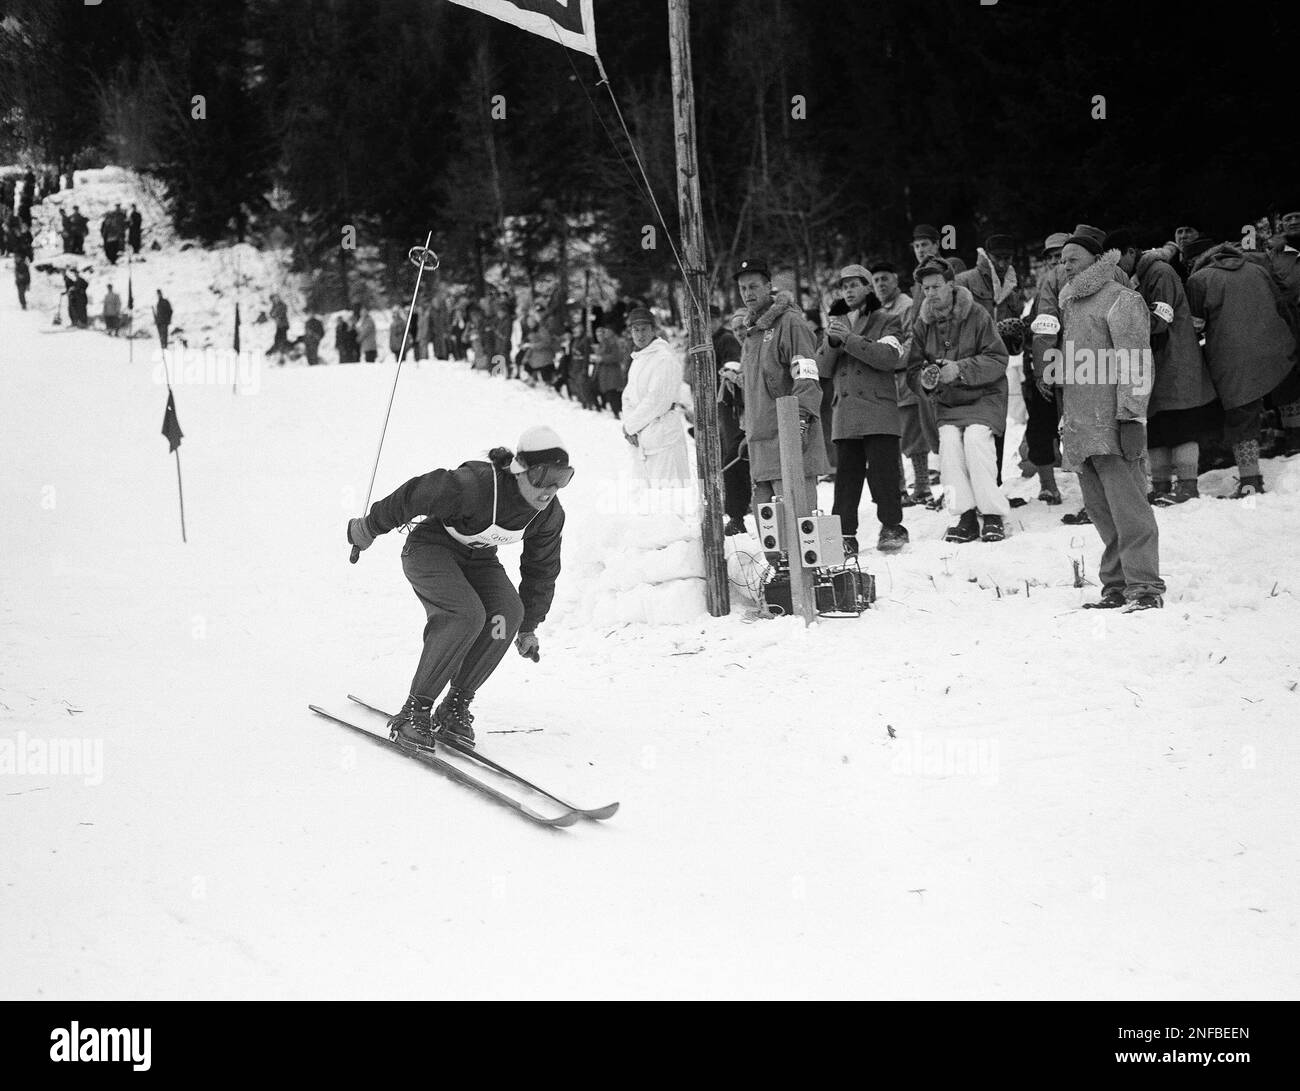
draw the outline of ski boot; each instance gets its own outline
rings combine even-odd
[[[1155,497],[1153,505],[1159,507],[1166,507],[1175,506],[1200,497],[1198,483],[1195,479],[1187,481],[1179,480],[1170,491]]]
[[[1135,612],[1151,609],[1158,609],[1163,607],[1163,599],[1161,595],[1154,593],[1144,593],[1138,595],[1128,602],[1122,612],[1126,613]]]
[[[424,698],[411,695],[407,700],[400,711],[388,721],[390,740],[416,748],[430,751],[434,750],[434,727],[432,721],[432,702]]]
[[[474,716],[469,712],[469,706],[474,694],[452,686],[432,716],[433,728],[437,736],[447,736],[455,743],[468,748],[475,748],[475,737],[472,725]]]
[[[724,528],[724,535],[729,536],[747,533],[745,524],[743,520],[732,516],[727,522]]]
[[[1096,602],[1083,603],[1083,609],[1099,609],[1106,610],[1123,608],[1127,606],[1127,601],[1122,591],[1118,590],[1111,590],[1105,592],[1100,600]]]
[[[906,546],[909,542],[909,535],[907,529],[901,525],[883,526],[878,536],[877,547],[878,552],[897,552]]]
[[[962,514],[957,524],[948,528],[944,536],[944,541],[958,543],[965,543],[977,540],[980,536],[980,528],[977,509],[970,509]]]
[[[1264,493],[1263,475],[1248,475],[1237,479],[1238,485],[1235,491],[1228,496],[1219,498],[1226,499],[1241,499],[1258,494]]]
[[[998,515],[984,515],[983,520],[983,528],[981,536],[981,540],[985,542],[997,542],[1005,539],[1005,531],[1002,517]]]
[[[843,551],[846,558],[857,557],[859,547],[857,537],[852,535],[843,537]]]

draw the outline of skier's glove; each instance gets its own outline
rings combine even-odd
[[[375,536],[370,530],[365,516],[351,519],[348,523],[347,536],[349,543],[360,550],[365,550],[373,543]]]
[[[806,437],[810,429],[812,418],[810,413],[806,410],[799,410],[800,426],[800,431],[801,437]]]
[[[1118,424],[1121,451],[1126,461],[1135,461],[1141,458],[1146,452],[1147,442],[1146,427],[1143,422],[1134,420],[1120,420]]]
[[[637,435],[635,434],[624,432],[624,436],[627,442],[634,447],[639,446],[639,440]]]
[[[521,632],[516,637],[515,644],[520,655],[535,662],[539,662],[539,642],[535,632]]]

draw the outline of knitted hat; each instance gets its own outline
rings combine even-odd
[[[525,430],[520,436],[516,446],[516,453],[510,467],[513,473],[523,473],[528,467],[543,464],[569,465],[569,459],[566,447],[557,433],[548,426],[540,425]]]
[[[871,282],[871,275],[861,264],[852,264],[845,267],[841,270],[838,278],[841,282],[849,278],[856,277],[862,280],[869,285]]]
[[[771,281],[771,275],[767,263],[762,259],[752,258],[742,260],[733,275],[733,280],[737,281],[743,275],[749,273],[756,273]]]
[[[912,235],[913,241],[920,239],[927,239],[938,243],[940,237],[938,231],[933,225],[925,224],[919,224],[914,227]]]
[[[638,323],[646,323],[652,326],[656,325],[655,320],[651,311],[643,307],[638,307],[629,312],[626,318],[626,326],[630,327]]]
[[[951,263],[946,259],[939,257],[931,257],[917,267],[913,274],[914,280],[918,285],[925,276],[936,274],[941,274],[947,283],[954,280],[954,273]]]
[[[870,271],[873,275],[879,273],[892,273],[897,275],[898,271],[895,265],[888,261],[879,261],[870,266]]]
[[[1094,234],[1090,233],[1082,234],[1077,232],[1066,240],[1065,245],[1073,244],[1082,247],[1095,257],[1102,255],[1104,244],[1104,235],[1099,238]]]
[[[1002,255],[1011,256],[1015,249],[1015,243],[1012,236],[1004,234],[992,234],[984,241],[984,249],[990,255]]]

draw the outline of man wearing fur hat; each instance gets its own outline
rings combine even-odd
[[[632,309],[627,318],[627,327],[633,346],[626,387],[623,393],[623,434],[631,446],[636,475],[656,487],[679,487],[693,477],[689,463],[681,402],[682,364],[662,337],[658,335],[653,315],[646,307]]]
[[[1152,380],[1148,310],[1141,294],[1116,282],[1118,252],[1106,251],[1094,235],[1075,235],[1067,241],[1061,254],[1066,281],[1059,294],[1064,352],[1058,350],[1047,359],[1043,379],[1063,386],[1062,445],[1065,465],[1078,473],[1086,509],[1104,544],[1099,570],[1103,596],[1093,607],[1131,611],[1162,607],[1165,585],[1159,574],[1158,529],[1148,500],[1145,465],[1147,408]]]
[[[820,376],[833,382],[832,436],[837,449],[834,512],[840,519],[847,553],[857,553],[858,511],[865,477],[881,524],[877,547],[882,552],[896,551],[908,543],[908,534],[902,523],[899,441],[901,430],[895,376],[906,369],[901,318],[885,310],[870,287],[871,275],[862,265],[849,265],[839,273],[843,305],[833,305],[824,343],[816,353]]]
[[[1005,429],[1008,395],[1007,352],[988,313],[977,305],[969,289],[956,284],[950,263],[937,257],[919,267],[915,276],[923,296],[913,331],[907,371],[910,386],[934,404],[939,428],[941,473],[947,510],[960,516],[957,525],[949,528],[944,539],[959,542],[1002,540],[1005,534],[1003,521],[1010,507],[997,485],[995,437]],[[978,516],[984,516],[982,532]]]
[[[1209,370],[1225,412],[1224,441],[1232,446],[1238,470],[1238,487],[1232,495],[1234,499],[1264,491],[1259,465],[1259,438],[1264,399],[1286,379],[1296,365],[1297,343],[1282,312],[1281,290],[1268,267],[1232,244],[1225,243],[1210,248],[1196,258],[1185,288],[1192,317],[1203,321],[1205,336],[1205,355]]]
[[[1181,279],[1157,251],[1140,252],[1132,233],[1122,229],[1108,234],[1105,249],[1119,252],[1118,267],[1132,278],[1150,311],[1151,342],[1154,364],[1154,381],[1147,409],[1147,443],[1152,486],[1152,504],[1169,507],[1198,497],[1199,434],[1213,429],[1215,390],[1200,347]]]
[[[755,503],[762,503],[784,493],[781,471],[776,405],[778,397],[793,396],[799,400],[806,496],[811,507],[816,507],[816,478],[830,472],[819,415],[822,397],[813,333],[788,292],[774,293],[768,266],[762,260],[748,259],[741,263],[733,275],[747,314],[737,335],[741,345],[741,376],[744,407],[744,423]]]

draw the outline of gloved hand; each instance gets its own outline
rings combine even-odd
[[[539,642],[535,632],[521,632],[516,635],[515,644],[520,655],[535,662],[539,662]]]
[[[809,431],[811,424],[811,414],[806,410],[799,410],[800,422],[800,431],[801,437],[806,437]]]
[[[365,550],[372,544],[376,537],[370,530],[366,517],[359,517],[348,520],[347,535],[349,543],[360,550]]]
[[[624,436],[627,442],[634,447],[639,446],[639,440],[637,435],[624,432]]]
[[[955,361],[949,360],[944,360],[941,365],[938,372],[937,381],[944,384],[950,384],[956,381],[960,375],[959,365]]]
[[[1146,427],[1143,422],[1134,420],[1122,420],[1118,422],[1120,445],[1123,456],[1127,461],[1134,461],[1142,457],[1146,453],[1147,441]]]

